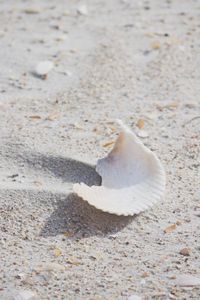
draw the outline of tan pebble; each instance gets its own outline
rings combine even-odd
[[[173,224],[164,229],[165,234],[166,233],[170,233],[174,231],[177,227],[177,225],[175,224]]]
[[[37,14],[41,12],[42,10],[39,8],[35,8],[37,7],[33,8],[28,8],[24,10],[24,13],[29,14]]]
[[[116,141],[110,141],[105,143],[101,146],[105,147],[109,147],[112,146],[115,142]]]
[[[140,276],[143,278],[149,277],[149,273],[145,272]]]
[[[170,279],[176,279],[176,275],[172,275],[172,276],[167,277]]]
[[[140,129],[144,128],[145,122],[143,119],[139,119],[137,122],[136,126]]]
[[[190,248],[184,248],[182,249],[181,249],[179,253],[184,256],[190,256],[191,250]]]
[[[61,249],[57,248],[55,250],[54,248],[54,253],[55,257],[58,257],[62,255],[62,253]]]
[[[156,50],[160,49],[161,45],[159,41],[155,41],[151,43],[151,48],[155,50]]]
[[[176,225],[181,225],[182,223],[182,222],[178,220],[176,223]]]
[[[62,234],[66,237],[72,237],[74,234],[72,232],[66,231]]]
[[[31,116],[28,117],[34,120],[41,119],[41,116],[37,115],[33,115]]]

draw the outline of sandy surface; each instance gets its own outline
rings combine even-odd
[[[200,1],[173,1],[89,0],[84,3],[80,1],[21,1],[0,1],[0,55],[1,59],[0,82],[0,109],[1,131],[0,163],[1,245],[0,299],[7,299],[14,290],[29,290],[37,294],[36,299],[79,299],[100,300],[129,299],[131,295],[137,295],[143,299],[200,299],[200,288],[196,286],[185,288],[175,284],[179,274],[191,274],[200,278],[200,198],[199,194],[200,180],[200,98]],[[167,186],[166,197],[151,210],[131,218],[113,216],[96,210],[71,193],[72,183],[83,181],[89,184],[99,184],[100,178],[88,164],[95,164],[96,160],[110,150],[102,145],[114,139],[118,129],[111,122],[116,118],[120,118],[135,131],[138,119],[145,119],[145,131],[149,134],[144,140],[145,144],[155,151],[165,166],[167,175]],[[45,80],[36,77],[33,72],[37,62],[51,60],[56,65]],[[88,15],[79,15],[77,10],[82,3],[87,5]],[[185,247],[190,248],[189,256],[180,255],[180,250]],[[173,224],[177,224],[173,231],[167,234],[163,230]]]

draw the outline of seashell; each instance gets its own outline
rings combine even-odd
[[[140,128],[137,132],[137,136],[141,138],[147,138],[149,135],[145,130],[141,129]]]
[[[88,9],[86,5],[82,5],[77,8],[77,12],[81,15],[86,15],[84,16],[88,15]]]
[[[83,183],[78,183],[73,185],[73,189],[81,198],[102,211],[118,215],[123,215],[125,216],[137,214],[151,207],[163,196],[165,188],[165,171],[160,161],[154,153],[146,147],[132,131],[120,121],[118,122],[122,130],[118,137],[112,150],[105,158],[98,160],[96,170],[102,178],[102,186],[92,186],[90,187]]]
[[[54,66],[53,62],[49,61],[43,61],[39,63],[38,63],[35,69],[35,73],[39,76],[45,76],[51,71]]]

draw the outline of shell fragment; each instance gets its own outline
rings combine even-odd
[[[47,76],[48,73],[52,70],[54,66],[53,62],[49,61],[43,61],[39,63],[38,63],[35,69],[35,73],[39,76],[41,77],[46,76]]]
[[[81,15],[86,15],[84,16],[88,15],[88,9],[86,5],[82,5],[77,8],[77,12]]]
[[[155,154],[145,146],[133,132],[120,121],[121,131],[112,150],[105,158],[98,160],[96,170],[102,178],[102,186],[89,186],[83,183],[74,184],[73,189],[81,198],[102,211],[118,215],[125,215],[125,216],[137,214],[149,208],[163,196],[165,188],[165,172],[161,163]]]

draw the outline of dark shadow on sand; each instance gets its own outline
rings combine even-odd
[[[129,217],[119,216],[103,212],[93,207],[86,202],[81,199],[75,194],[70,193],[65,200],[61,200],[57,202],[57,206],[51,216],[47,219],[45,224],[41,231],[41,236],[45,237],[58,235],[63,234],[63,238],[78,238],[78,239],[87,237],[92,236],[104,236],[116,233],[121,230],[130,223],[133,219],[133,217]]]
[[[130,217],[122,217],[100,211],[93,207],[73,193],[69,193],[64,200],[58,198],[56,202],[55,209],[51,216],[47,219],[45,224],[41,231],[41,236],[45,237],[50,236],[55,236],[61,234],[66,234],[66,236],[70,237],[82,238],[94,235],[105,235],[118,232],[134,219]],[[82,162],[67,158],[50,156],[48,157],[40,154],[35,161],[39,159],[41,167],[45,170],[49,171],[56,177],[60,177],[63,182],[67,182],[76,183],[83,182],[89,186],[101,184],[101,178],[93,166]]]
[[[47,154],[35,152],[29,152],[24,149],[19,149],[18,154],[13,157],[13,152],[8,159],[13,160],[22,167],[30,169],[33,174],[44,176],[59,179],[63,185],[62,191],[48,189],[46,191],[44,186],[40,190],[31,188],[24,191],[24,197],[29,197],[30,209],[34,211],[35,209],[35,199],[40,200],[40,205],[45,206],[46,216],[47,219],[44,222],[42,214],[38,221],[44,224],[39,235],[45,237],[63,235],[63,238],[82,238],[97,235],[103,236],[115,233],[121,230],[133,220],[133,217],[122,217],[103,212],[93,207],[81,199],[74,193],[70,192],[63,193],[63,191],[69,182],[68,188],[73,183],[83,182],[88,185],[101,185],[101,178],[95,170],[95,167],[85,163],[66,157],[54,156]],[[35,227],[34,220],[32,220],[31,226]],[[50,215],[48,215],[48,211],[51,211]]]
[[[53,176],[62,180],[62,182],[67,182],[72,183],[83,182],[90,186],[93,185],[101,185],[101,178],[96,171],[94,166],[75,160],[71,158],[63,157],[59,156],[47,155],[39,153],[24,153],[23,156],[25,163],[29,165],[32,169],[45,171],[49,174],[49,173]]]

